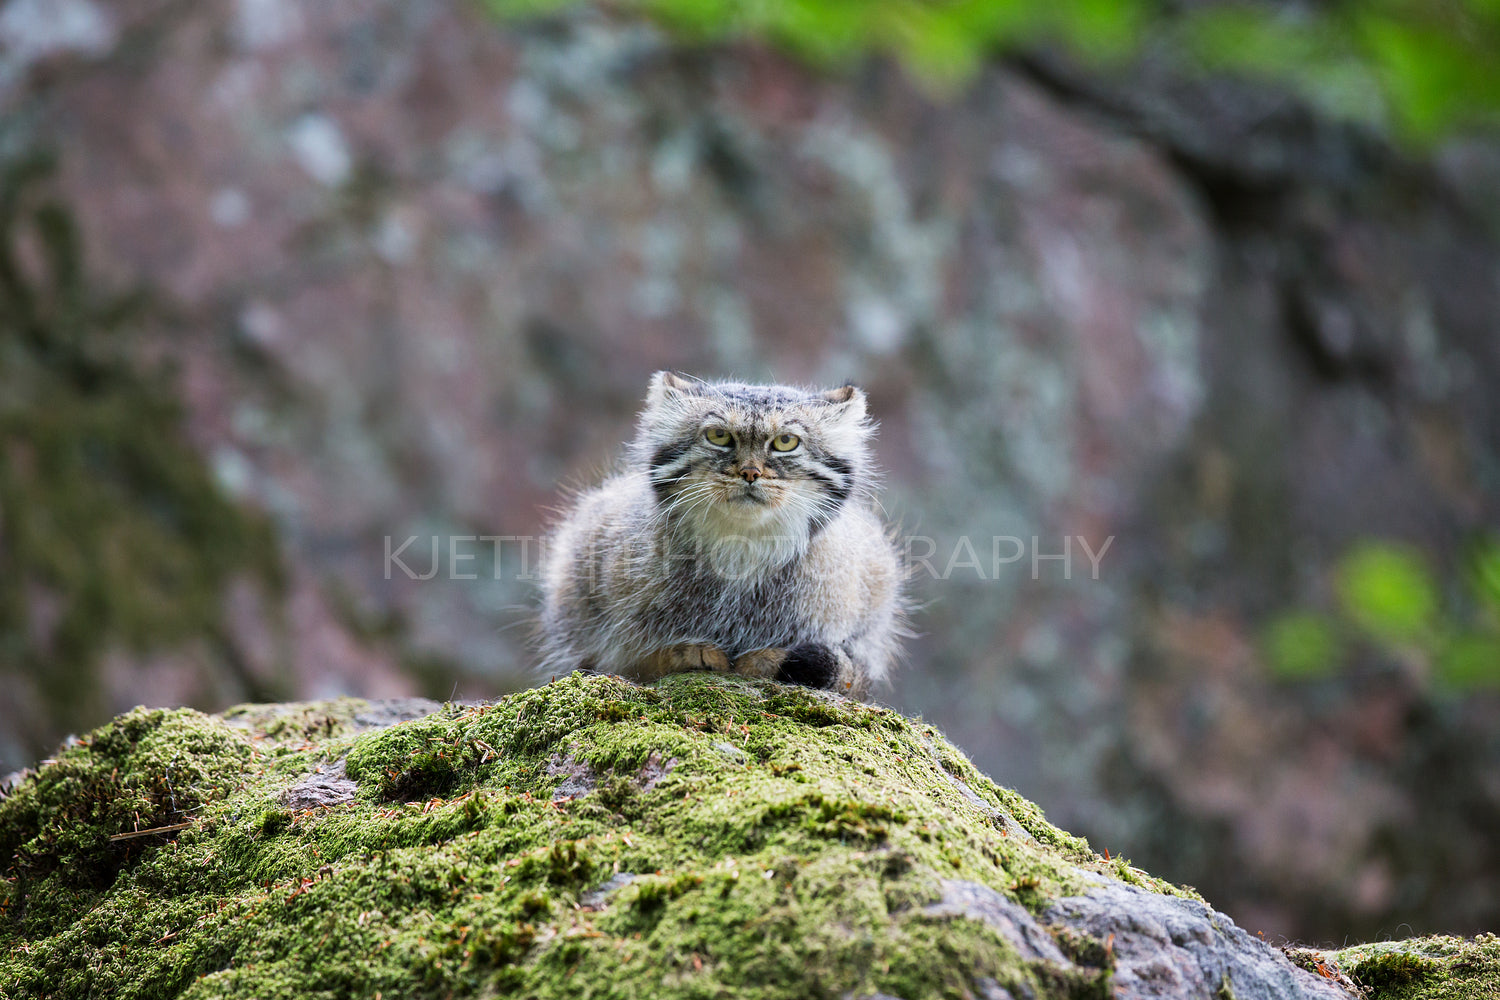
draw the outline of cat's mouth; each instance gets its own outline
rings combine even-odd
[[[743,504],[761,506],[774,504],[773,489],[759,483],[744,483],[737,480],[727,485],[724,498],[725,502],[736,504]]]

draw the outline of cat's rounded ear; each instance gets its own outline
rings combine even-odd
[[[866,414],[866,397],[863,391],[851,383],[823,392],[820,397],[832,406],[832,412],[839,420],[853,423],[863,420]]]
[[[649,407],[657,407],[696,393],[697,383],[670,371],[664,370],[657,372],[652,376],[648,390],[647,403]]]

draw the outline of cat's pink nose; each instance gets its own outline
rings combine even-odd
[[[747,466],[740,469],[740,474],[745,481],[752,484],[762,475],[762,470],[754,466]]]

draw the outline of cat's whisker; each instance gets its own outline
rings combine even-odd
[[[709,494],[697,500],[683,513],[683,517],[685,518],[699,508],[707,505],[708,503],[717,501],[723,498],[716,495],[710,490]]]
[[[674,495],[672,502],[662,509],[663,516],[669,515],[675,511],[678,507],[688,503],[694,502],[699,498],[706,495],[712,495],[714,488],[711,484],[698,484]]]

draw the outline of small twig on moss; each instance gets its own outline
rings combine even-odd
[[[193,825],[196,820],[189,820],[184,822],[153,828],[128,832],[110,836],[109,841],[115,842],[163,833],[173,832],[185,829]]]

